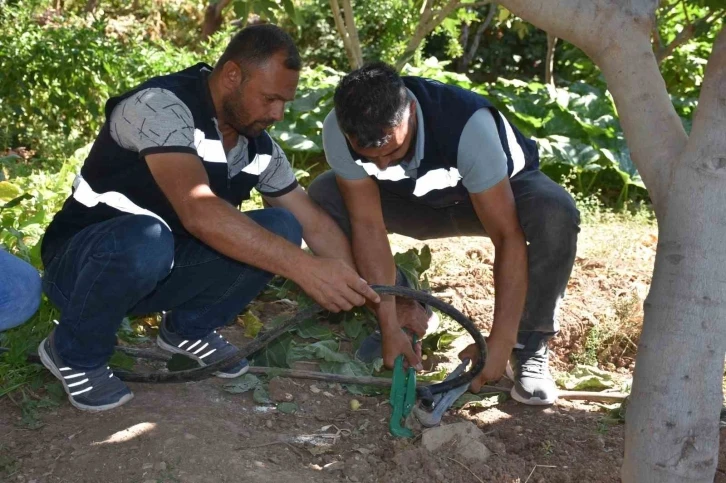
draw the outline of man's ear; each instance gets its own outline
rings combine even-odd
[[[222,69],[222,78],[225,86],[231,89],[237,89],[242,83],[244,79],[240,66],[235,62],[230,60],[225,63]]]
[[[414,99],[412,99],[410,103],[410,114],[411,116],[415,116],[416,114],[416,100]]]

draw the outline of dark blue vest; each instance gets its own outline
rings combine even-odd
[[[111,136],[109,119],[114,108],[123,100],[142,90],[150,88],[161,88],[171,91],[185,104],[192,113],[196,138],[202,134],[206,140],[221,141],[215,125],[215,111],[207,83],[211,67],[201,63],[179,72],[150,79],[129,92],[108,100],[105,107],[106,120],[81,170],[81,175],[86,191],[89,186],[99,202],[92,207],[77,200],[78,180],[74,185],[74,191],[50,225],[44,238],[42,250],[44,259],[71,237],[86,226],[131,213],[148,212],[163,220],[176,236],[190,237],[169,202],[157,185],[143,157],[138,153],[119,146]],[[242,171],[229,179],[227,162],[209,162],[200,158],[208,175],[211,188],[215,194],[237,207],[242,201],[249,198],[251,189],[258,183],[259,176]],[[263,132],[259,137],[248,140],[249,159],[253,160],[257,154],[272,155],[272,141],[267,133]],[[138,209],[130,210],[117,208],[128,203],[106,202],[111,192],[119,193],[128,199]],[[161,147],[144,150],[144,155],[162,152],[186,152],[197,154],[196,148]]]
[[[513,126],[508,126],[491,103],[484,97],[468,90],[423,78],[405,76],[403,80],[405,85],[415,95],[423,113],[425,142],[423,158],[416,174],[418,180],[431,170],[457,168],[457,162],[459,143],[464,127],[475,112],[483,107],[491,110],[496,123],[502,148],[507,156],[508,172],[511,177],[516,166],[510,143],[516,143],[521,151],[518,162],[524,165],[517,172],[538,169],[539,157],[536,143],[523,135]],[[469,199],[469,193],[460,181],[456,186],[433,190],[421,196],[415,196],[416,179],[408,178],[397,181],[381,181],[374,177],[380,188],[417,202],[436,207],[445,207]],[[356,159],[363,157],[358,154],[353,154]]]

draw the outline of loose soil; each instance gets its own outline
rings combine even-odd
[[[125,482],[404,482],[616,482],[622,460],[624,426],[611,422],[599,404],[561,401],[549,408],[528,407],[509,400],[487,407],[449,411],[443,423],[472,420],[484,433],[483,441],[494,454],[484,462],[464,460],[453,446],[432,454],[421,447],[420,438],[401,440],[392,438],[387,429],[390,408],[384,395],[374,397],[354,396],[338,385],[291,379],[274,379],[270,389],[276,399],[292,399],[299,409],[293,415],[254,403],[251,393],[229,394],[222,389],[229,381],[214,378],[196,383],[168,385],[131,384],[136,398],[122,408],[99,414],[82,413],[66,403],[40,413],[41,427],[32,431],[23,424],[21,409],[8,398],[0,399],[0,482]],[[593,327],[634,327],[642,320],[642,301],[648,289],[657,239],[655,227],[614,224],[583,228],[576,264],[560,317],[561,333],[554,343],[554,366],[563,372],[592,348],[587,345]],[[429,276],[434,294],[455,305],[486,331],[493,310],[492,247],[487,239],[457,238],[429,242],[435,260]],[[632,349],[627,341],[611,337],[617,352],[593,352],[604,366],[627,378],[632,367]],[[462,337],[437,363],[442,367],[454,367],[457,353],[468,342]],[[397,251],[423,244],[397,236],[391,239]],[[231,340],[241,341],[243,329],[235,325],[224,330]],[[361,408],[353,412],[349,402],[355,398],[361,402]],[[267,321],[280,307],[263,312]],[[726,467],[723,453],[719,467]]]

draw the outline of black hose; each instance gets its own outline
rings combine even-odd
[[[323,310],[319,305],[315,304],[302,310],[295,316],[262,333],[255,339],[241,348],[238,352],[231,356],[206,366],[188,370],[167,372],[137,373],[115,369],[114,373],[123,381],[146,383],[176,383],[196,381],[209,377],[221,368],[235,364],[258,351],[294,326],[307,320]],[[381,295],[391,295],[411,299],[428,305],[441,311],[455,320],[472,336],[479,351],[479,357],[469,370],[454,379],[417,388],[417,396],[425,402],[433,402],[433,396],[468,383],[482,370],[486,359],[487,350],[484,338],[469,319],[452,306],[427,293],[404,287],[372,285],[372,289]],[[142,357],[149,357],[142,351],[128,351],[121,347],[117,349]],[[9,351],[0,346],[0,353]],[[31,355],[28,359],[38,359]]]

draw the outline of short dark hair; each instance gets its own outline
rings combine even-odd
[[[248,65],[259,66],[268,61],[271,57],[280,52],[284,52],[286,56],[284,64],[286,68],[297,71],[301,71],[301,60],[298,50],[289,34],[276,25],[270,24],[259,24],[244,28],[235,34],[216,64],[216,68],[220,68],[228,61],[235,61],[239,66]]]
[[[364,66],[346,75],[337,86],[334,96],[334,104],[338,123],[342,131],[349,136],[353,137],[358,145],[364,148],[379,147],[389,142],[391,129],[399,125],[403,120],[409,100],[407,90],[401,78],[393,67],[383,62],[376,62]]]

